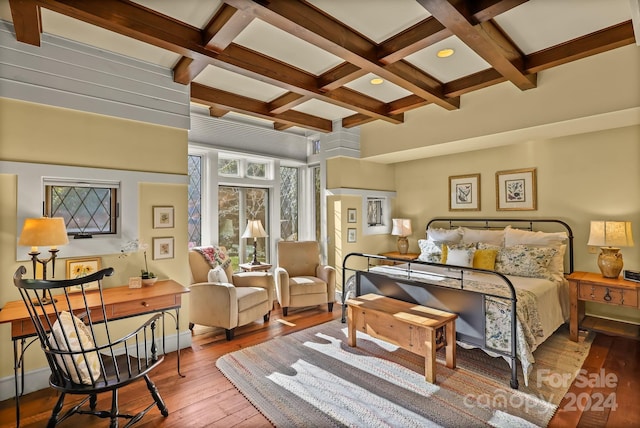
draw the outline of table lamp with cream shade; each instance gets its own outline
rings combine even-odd
[[[36,280],[36,273],[37,263],[42,264],[42,279],[47,279],[47,273],[46,266],[51,260],[52,264],[52,276],[55,277],[55,260],[57,256],[58,250],[57,246],[69,243],[64,219],[61,217],[43,217],[39,218],[26,218],[18,241],[18,245],[31,247],[31,251],[28,253],[31,257],[33,268],[33,276]],[[50,257],[46,259],[37,258],[40,254],[38,247],[49,246]],[[51,300],[46,298],[44,289],[41,304],[50,304]]]
[[[393,225],[391,234],[398,237],[397,243],[398,247],[398,252],[401,254],[407,254],[409,246],[407,236],[412,235],[412,228],[410,219],[400,218],[395,218],[391,220]]]
[[[590,233],[587,246],[601,246],[601,252],[598,257],[598,265],[604,278],[617,278],[622,270],[623,266],[623,261],[622,254],[619,253],[620,247],[631,247],[634,245],[633,240],[631,222],[627,221],[591,221],[590,226]]]
[[[263,238],[267,237],[267,235],[260,220],[248,220],[247,226],[241,238],[253,238],[254,252],[253,261],[250,263],[253,265],[259,265],[260,263],[257,259],[257,238]]]

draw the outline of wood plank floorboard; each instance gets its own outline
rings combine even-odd
[[[186,377],[180,377],[176,371],[177,356],[175,352],[166,356],[164,362],[150,374],[171,413],[166,419],[154,408],[135,426],[172,428],[193,427],[214,427],[259,428],[272,426],[267,419],[252,406],[219,371],[215,365],[217,358],[228,353],[264,342],[275,337],[292,333],[340,317],[340,305],[335,306],[333,313],[326,313],[326,307],[299,309],[290,309],[288,317],[284,318],[279,308],[272,312],[271,319],[267,324],[260,321],[236,329],[236,337],[231,341],[226,341],[223,329],[195,326],[191,347],[181,351],[181,372]],[[615,386],[580,387],[574,382],[549,427],[640,427],[640,341],[598,334],[582,367],[590,373],[603,372],[615,374],[617,381]],[[45,427],[57,397],[56,391],[48,388],[21,397],[21,427],[30,428]],[[615,394],[617,409],[564,411],[563,407],[569,403],[569,394]],[[119,396],[120,411],[133,412],[144,407],[150,398],[144,382],[138,382],[122,389]],[[108,427],[109,421],[86,415],[76,415],[61,423],[59,427]],[[0,402],[0,427],[15,427],[14,400],[10,399]],[[98,401],[98,407],[110,407],[110,395],[102,394]],[[63,411],[79,400],[69,397]]]

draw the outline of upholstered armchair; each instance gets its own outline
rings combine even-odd
[[[329,313],[333,310],[333,304],[335,300],[335,291],[336,271],[334,267],[321,264],[319,243],[314,241],[280,241],[278,244],[277,265],[275,272],[277,298],[283,310],[283,315],[288,316],[288,307],[303,307],[327,304]]]
[[[270,316],[275,296],[273,275],[266,272],[252,272],[234,273],[229,263],[223,270],[224,276],[220,277],[220,268],[212,269],[212,264],[201,252],[194,250],[189,250],[189,262],[191,271],[189,328],[193,330],[194,324],[225,328],[226,340],[231,340],[234,336],[235,327],[249,324],[261,316],[267,322]],[[222,255],[225,259],[224,248],[218,247],[215,251],[222,251]]]

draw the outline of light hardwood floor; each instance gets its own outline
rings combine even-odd
[[[326,312],[326,306],[304,310],[290,310],[289,316],[283,318],[280,310],[273,311],[269,324],[258,322],[237,329],[235,339],[227,343],[222,330],[196,326],[191,348],[181,352],[182,379],[176,372],[176,353],[169,354],[163,363],[151,376],[159,389],[170,411],[169,417],[163,418],[156,409],[152,409],[136,426],[189,427],[271,427],[270,423],[248,402],[216,368],[215,361],[221,355],[340,317],[340,306],[336,305],[332,314]],[[594,388],[593,392],[616,393],[618,409],[610,412],[582,411],[565,412],[561,409],[568,401],[563,402],[551,422],[551,427],[629,427],[640,426],[640,412],[636,404],[640,401],[640,342],[631,340],[598,335],[583,366],[593,373],[603,369],[608,373],[614,373],[619,380],[615,388]],[[25,395],[21,400],[21,427],[44,427],[58,395],[50,388]],[[149,398],[144,382],[139,382],[122,389],[119,400],[121,411],[136,412]],[[108,421],[89,416],[75,415],[58,426],[65,427],[108,427]],[[0,427],[15,426],[14,401],[10,399],[0,402]],[[592,391],[579,387],[574,384],[570,392],[577,394]],[[99,405],[109,407],[109,396],[104,394],[99,401]],[[27,352],[38,352],[34,349]]]

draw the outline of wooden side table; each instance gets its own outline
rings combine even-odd
[[[600,318],[596,316],[585,316],[585,302],[595,302],[601,304],[630,307],[640,309],[640,283],[625,280],[621,278],[605,278],[600,273],[582,272],[574,272],[568,276],[570,295],[570,339],[577,342],[579,328],[601,332],[607,334],[628,337],[640,340],[640,326],[634,324]]]
[[[417,259],[420,255],[417,253],[411,253],[401,254],[397,251],[381,253],[379,254],[382,256],[410,261]],[[396,262],[389,260],[380,260],[380,264],[392,265],[400,263],[401,262]]]
[[[250,263],[244,263],[239,265],[240,268],[242,272],[250,272],[263,271],[267,271],[272,268],[271,264],[262,263],[258,265],[254,265]]]

